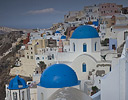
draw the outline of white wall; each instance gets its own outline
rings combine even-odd
[[[123,58],[121,61],[120,59],[118,66],[115,66],[112,71],[108,74],[107,75],[107,76],[102,79],[101,84],[101,100],[126,100],[124,99],[125,95],[124,97],[125,94],[124,89],[125,83],[124,78],[125,80],[125,73],[124,75],[125,71],[125,61]]]
[[[88,80],[88,77],[89,71],[92,71],[92,69],[95,69],[97,64],[96,61],[89,56],[87,55],[80,55],[82,56],[78,56],[72,63],[71,68],[75,71],[77,75],[79,80]],[[83,72],[82,69],[82,64],[85,63],[86,65],[86,72]]]

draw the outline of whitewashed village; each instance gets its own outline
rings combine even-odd
[[[128,86],[128,33],[128,7],[123,7],[123,5],[118,5],[115,3],[103,3],[103,4],[87,6],[83,7],[81,11],[70,11],[68,14],[64,15],[64,23],[54,23],[51,28],[45,29],[35,29],[29,33],[23,34],[21,38],[18,39],[15,45],[17,45],[20,40],[23,40],[23,45],[20,49],[16,55],[17,57],[15,65],[10,71],[9,75],[15,76],[5,87],[6,95],[5,100],[128,100],[128,96],[127,92]],[[22,78],[20,76],[32,77],[32,81],[26,81]]]

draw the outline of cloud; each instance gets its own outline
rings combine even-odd
[[[34,15],[39,14],[51,13],[60,14],[66,14],[68,12],[64,11],[60,11],[56,10],[53,8],[48,8],[46,9],[36,10],[32,10],[25,13],[23,14],[27,15],[25,14],[29,15],[28,14]]]
[[[27,12],[27,14],[37,14],[50,13],[55,12],[54,8],[46,8],[48,9],[36,10],[32,10]]]

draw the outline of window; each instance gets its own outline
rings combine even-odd
[[[22,91],[22,100],[24,100],[24,91]]]
[[[33,52],[30,53],[33,54]]]
[[[87,52],[87,46],[85,42],[83,45],[83,52]]]
[[[33,56],[31,56],[31,59],[33,59]]]
[[[29,91],[29,89],[27,89],[27,100],[30,100]]]
[[[112,29],[111,27],[111,31],[112,33]]]
[[[95,42],[95,52],[97,49],[97,42]]]
[[[27,59],[29,59],[29,56],[27,56]]]
[[[82,71],[85,72],[86,72],[86,64],[84,62],[82,65]]]
[[[126,40],[128,35],[128,31],[124,32],[124,40]]]
[[[52,60],[51,56],[48,56],[48,60]]]
[[[39,56],[38,58],[37,56],[36,60],[40,60]]]
[[[41,95],[41,100],[44,100],[44,96],[42,92]]]
[[[13,100],[17,100],[17,92],[13,92]]]
[[[111,68],[110,66],[110,70],[111,72]]]
[[[92,9],[89,9],[89,12],[92,12]]]
[[[113,51],[114,50],[116,50],[116,47],[114,43],[112,46]]]
[[[86,17],[89,17],[89,15],[86,15]]]
[[[52,59],[54,59],[54,54],[52,54]]]
[[[99,84],[101,84],[101,80],[99,80]]]
[[[32,46],[31,49],[32,51]]]
[[[73,43],[73,50],[75,53],[75,43]]]

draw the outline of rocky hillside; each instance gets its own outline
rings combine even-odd
[[[4,52],[5,53],[9,49],[12,47],[12,43],[16,42],[18,38],[19,38],[21,37],[23,32],[19,31],[17,31],[13,32],[15,31],[4,34],[0,34],[0,57],[1,55],[0,62],[0,100],[5,100],[5,94],[6,96],[5,92],[6,94],[5,89],[5,84],[8,84],[9,82],[14,76],[10,76],[9,74],[10,70],[15,63],[16,57],[17,56],[15,56],[17,52],[20,48],[22,46],[22,42],[21,40],[20,44],[14,47],[11,52],[9,52],[6,56],[2,56]],[[25,78],[26,80],[30,80],[30,78]]]
[[[0,27],[0,34],[4,34],[9,33],[13,31],[23,31],[24,33],[28,33],[32,32],[32,29],[17,29],[5,27]]]
[[[12,31],[12,32],[4,34],[0,34],[0,56],[4,55],[2,54],[8,51],[8,48],[9,50],[12,46],[12,43],[16,42],[18,38],[20,38],[22,36],[23,32],[21,31]]]
[[[11,76],[9,75],[10,71],[12,65],[14,65],[16,57],[15,58],[15,54],[18,49],[17,50],[15,49],[14,51],[9,53],[7,56],[3,57],[0,61],[0,100],[5,100],[6,93],[5,89],[5,85],[8,84],[9,84],[10,80],[16,76]],[[23,78],[27,81],[31,80],[32,79],[28,77],[24,77],[20,76]]]
[[[5,27],[0,27],[0,34],[4,34],[7,33],[14,31],[19,31],[19,30],[11,28]]]

